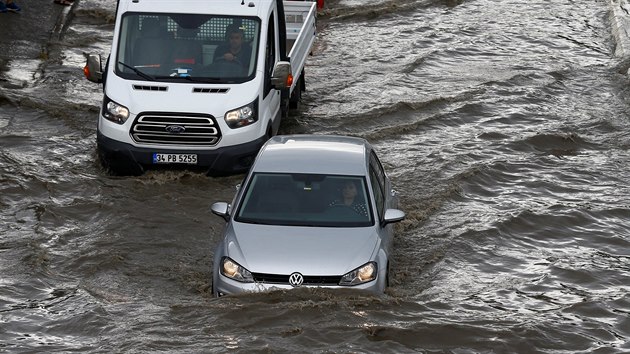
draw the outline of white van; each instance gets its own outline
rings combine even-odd
[[[277,133],[282,116],[286,116],[290,106],[296,106],[305,87],[303,70],[316,36],[316,2],[305,1],[247,0],[119,0],[111,51],[103,71],[100,55],[90,54],[84,71],[88,80],[103,84],[104,96],[98,122],[97,147],[100,160],[111,173],[121,175],[137,175],[154,166],[176,164],[205,170],[210,176],[246,172],[263,142]]]

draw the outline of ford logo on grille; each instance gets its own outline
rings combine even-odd
[[[302,274],[295,272],[297,273],[292,273],[289,277],[289,284],[293,286],[294,287],[296,287],[301,286],[304,280]]]
[[[186,128],[184,126],[178,125],[170,125],[165,127],[165,130],[170,133],[177,134],[185,132]]]

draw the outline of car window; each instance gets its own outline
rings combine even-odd
[[[378,213],[379,219],[383,218],[385,206],[385,173],[383,168],[375,153],[373,151],[370,156],[370,179],[374,195]]]
[[[257,173],[252,176],[243,194],[235,218],[239,222],[275,225],[312,226],[327,227],[364,227],[374,225],[373,216],[366,180],[363,176],[349,176],[314,174],[261,173]]]

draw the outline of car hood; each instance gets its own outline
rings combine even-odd
[[[228,228],[227,243],[227,255],[252,272],[268,274],[287,274],[298,272],[307,275],[342,275],[374,259],[380,240],[373,227],[353,228],[330,228],[258,225],[239,223],[234,223]]]

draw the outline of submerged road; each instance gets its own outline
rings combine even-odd
[[[317,45],[306,66],[307,87],[301,109],[282,124],[281,133],[339,133],[367,138],[374,144],[399,193],[408,219],[397,225],[392,284],[381,297],[361,293],[303,289],[219,298],[210,295],[213,250],[224,224],[208,210],[213,201],[230,201],[242,175],[214,178],[187,171],[152,171],[135,178],[110,177],[97,162],[95,151],[96,122],[103,91],[82,77],[84,52],[109,53],[116,1],[77,1],[69,8],[41,0],[22,1],[22,14],[0,14],[0,239],[0,352],[253,352],[494,353],[628,353],[630,349],[630,189],[627,182],[630,163],[628,3],[610,0],[535,0],[524,2],[493,0],[329,1],[320,13]]]

